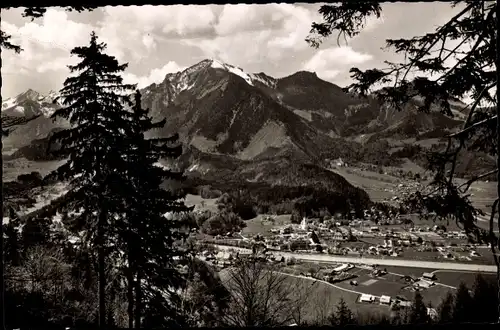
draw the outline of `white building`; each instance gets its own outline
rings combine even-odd
[[[374,300],[375,299],[374,296],[367,294],[362,294],[360,297],[359,301],[362,302],[368,303],[372,303]]]
[[[391,298],[390,296],[382,295],[380,298],[380,304],[389,305],[391,304]]]

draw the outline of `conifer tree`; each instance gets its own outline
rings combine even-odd
[[[498,304],[497,291],[494,286],[490,283],[480,274],[478,274],[475,279],[475,282],[473,288],[473,304],[474,310],[472,314],[473,319],[472,320],[476,322],[493,322],[498,320],[498,312],[497,308]]]
[[[422,295],[418,292],[415,293],[415,294],[413,303],[411,308],[410,317],[410,323],[415,324],[428,322],[427,308],[423,300],[423,299]]]
[[[439,322],[444,323],[448,323],[452,322],[454,298],[450,291],[447,294],[442,300],[438,308],[438,316]]]
[[[131,130],[125,142],[124,148],[126,148],[125,158],[127,163],[124,174],[127,179],[127,185],[121,188],[126,191],[126,204],[125,221],[118,228],[124,251],[127,257],[128,299],[129,326],[132,326],[132,318],[135,318],[135,328],[141,327],[143,306],[149,307],[149,326],[165,326],[169,324],[182,324],[174,303],[179,301],[174,291],[183,284],[184,279],[177,269],[176,259],[181,259],[187,255],[179,245],[189,232],[189,225],[184,221],[185,217],[170,221],[165,218],[165,214],[170,212],[176,214],[192,210],[185,206],[182,200],[186,195],[178,191],[171,191],[161,188],[165,180],[184,180],[183,173],[165,169],[156,165],[161,158],[175,158],[181,156],[182,147],[177,143],[178,134],[168,138],[146,139],[145,134],[153,129],[164,127],[166,120],[154,123],[148,114],[149,110],[141,108],[141,95],[138,90],[135,95],[135,103],[132,110]],[[134,294],[132,287],[135,287],[135,307],[133,302]],[[148,297],[155,297],[148,301]]]
[[[332,314],[330,320],[332,324],[332,325],[336,325],[343,326],[351,324],[355,324],[355,319],[353,314],[347,305],[347,304],[343,298],[341,297],[338,304],[337,305],[336,309],[337,309],[336,313]]]
[[[453,309],[453,322],[457,322],[459,323],[471,321],[472,317],[471,316],[471,312],[473,309],[473,302],[469,290],[466,285],[462,282],[457,289],[455,296],[455,301]]]
[[[70,188],[68,201],[77,209],[84,210],[81,214],[75,215],[72,220],[80,225],[79,231],[85,231],[84,243],[91,248],[97,248],[98,260],[99,295],[99,326],[105,326],[106,320],[105,295],[106,287],[105,260],[111,248],[109,233],[111,214],[121,211],[116,192],[113,188],[119,180],[117,173],[123,168],[122,149],[124,137],[129,130],[131,117],[124,109],[124,105],[130,104],[130,99],[125,95],[133,90],[134,86],[125,84],[119,74],[125,70],[128,64],[119,64],[115,58],[104,53],[107,44],[98,42],[96,34],[92,32],[89,46],[75,48],[70,52],[81,59],[78,64],[69,66],[70,71],[77,74],[66,79],[60,93],[62,107],[53,114],[52,118],[62,117],[69,120],[71,128],[55,133],[50,140],[60,142],[62,147],[57,153],[61,152],[69,156],[68,161],[48,176],[63,181],[69,181]]]

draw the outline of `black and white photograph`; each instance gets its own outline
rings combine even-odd
[[[309,327],[380,326],[397,329],[416,325],[466,327],[500,323],[500,157],[497,77],[498,42],[497,1],[463,0],[434,2],[366,1],[320,3],[244,3],[95,5],[27,7],[10,3],[1,7],[2,245],[2,324],[5,329],[57,329]]]

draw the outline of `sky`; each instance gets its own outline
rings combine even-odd
[[[410,37],[430,32],[447,21],[459,8],[451,8],[449,3],[437,2],[403,3],[382,3],[383,14],[380,19],[369,19],[360,35],[338,45],[336,36],[332,36],[318,50],[305,43],[312,23],[322,21],[318,11],[321,4],[203,5],[101,7],[91,12],[76,13],[66,12],[60,7],[49,7],[43,18],[32,20],[22,17],[22,7],[1,11],[1,30],[13,36],[13,42],[18,44],[25,50],[19,54],[2,50],[2,98],[12,97],[30,89],[46,94],[51,90],[59,90],[69,73],[67,65],[77,63],[78,58],[69,55],[72,48],[88,44],[91,31],[95,31],[99,39],[107,44],[107,53],[116,57],[120,62],[129,64],[123,79],[129,83],[137,83],[140,88],[162,81],[167,73],[177,72],[210,57],[239,67],[248,72],[263,72],[277,78],[283,77],[301,70],[316,72],[319,77],[343,87],[351,83],[349,68],[354,67],[365,69],[383,66],[383,61],[401,60],[401,56],[381,49],[385,44],[385,39]]]

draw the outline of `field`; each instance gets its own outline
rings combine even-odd
[[[328,314],[336,310],[336,306],[342,297],[344,299],[348,306],[353,312],[363,314],[365,313],[386,314],[390,313],[388,307],[378,304],[372,304],[358,303],[359,294],[354,292],[347,291],[324,282],[313,279],[298,278],[289,276],[290,284],[294,286],[295,290],[299,291],[306,291],[309,296],[309,298],[304,309],[304,315],[305,319],[314,320],[321,316],[321,314]]]
[[[355,313],[366,314],[389,314],[389,307],[378,304],[372,304],[358,303],[359,294],[342,288],[311,278],[306,278],[283,275],[287,276],[286,280],[293,289],[292,295],[300,294],[307,298],[301,313],[304,320],[316,320],[329,315],[334,311],[341,298],[343,298],[351,310]],[[227,270],[223,270],[220,274],[222,281],[227,280]]]
[[[350,271],[350,272],[359,276],[356,279],[359,284],[353,289],[363,293],[375,295],[377,296],[386,295],[393,297],[402,296],[409,300],[413,299],[415,293],[409,289],[409,284],[404,281],[404,278],[396,274],[417,276],[421,276],[423,272],[420,270],[411,269],[412,272],[401,272],[392,270],[391,267],[386,267],[389,273],[379,277],[370,276],[370,271],[365,269],[356,268]],[[435,285],[427,289],[420,292],[426,302],[431,302],[434,306],[438,304],[446,293],[453,289],[445,286]],[[347,282],[336,284],[346,289],[350,288],[354,288]],[[405,270],[410,270],[409,268]]]
[[[290,220],[290,215],[271,216],[275,219],[273,222],[264,220],[265,215],[259,215],[252,220],[245,221],[247,226],[241,231],[244,236],[252,236],[257,234],[261,234],[263,236],[267,236],[271,235],[270,229],[277,228],[291,223]]]
[[[473,286],[477,273],[471,272],[457,272],[442,270],[436,270],[435,273],[438,282],[441,283],[456,287],[458,287],[462,281],[469,289]],[[487,274],[481,274],[486,280],[491,281],[496,281],[496,274],[491,274],[485,273]]]
[[[342,176],[348,181],[355,186],[362,188],[367,192],[372,200],[379,201],[397,196],[397,193],[394,188],[399,184],[407,180],[386,174],[380,174],[376,172],[366,170],[338,167],[332,171]],[[486,206],[493,203],[496,195],[496,182],[480,182],[474,183],[470,188],[468,192],[472,194],[471,199],[474,205],[486,212],[490,212],[490,207]],[[411,171],[422,175],[425,171],[413,162],[407,161],[402,168],[405,171]],[[462,179],[456,179],[456,182],[461,184],[466,181]],[[385,170],[398,170],[399,168],[386,167]],[[430,181],[423,182],[424,185]]]
[[[366,314],[390,314],[389,308],[377,303],[369,304],[357,302],[362,293],[378,296],[387,295],[393,298],[400,297],[412,301],[415,293],[400,275],[411,275],[419,278],[423,272],[429,272],[429,269],[417,269],[394,267],[386,267],[390,273],[379,277],[370,276],[370,270],[361,268],[354,268],[348,272],[357,275],[358,286],[351,285],[349,280],[333,284],[309,277],[300,276],[300,273],[307,273],[309,269],[318,271],[319,265],[305,264],[283,267],[280,272],[292,273],[299,276],[288,275],[290,283],[295,292],[309,297],[303,311],[305,319],[317,319],[323,314],[327,314],[334,310],[341,297],[345,300],[351,310],[355,313]],[[430,303],[437,307],[445,295],[449,292],[453,293],[462,280],[471,288],[474,282],[474,273],[444,272],[437,272],[438,280],[434,286],[420,291],[426,304]],[[489,279],[494,279],[494,275],[485,275]],[[226,270],[221,273],[221,278],[226,278],[223,274]]]
[[[209,211],[213,212],[217,212],[217,207],[216,203],[217,199],[203,199],[201,196],[197,195],[187,194],[186,197],[185,202],[186,206],[195,206],[195,211],[209,210]]]

